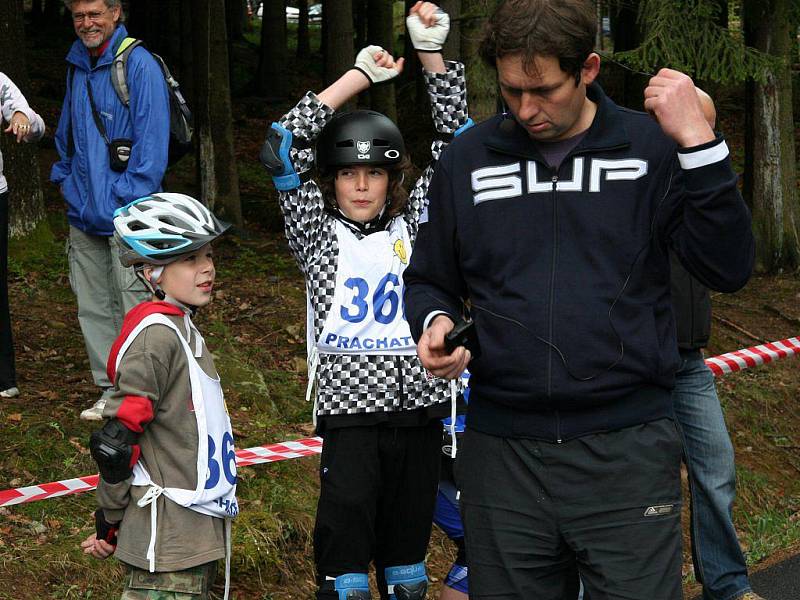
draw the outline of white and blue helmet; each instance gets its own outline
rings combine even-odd
[[[231,224],[220,221],[201,203],[188,195],[177,193],[156,193],[138,199],[114,211],[115,236],[120,245],[120,261],[125,267],[144,263],[158,265],[165,265],[195,251],[219,237],[229,228]]]

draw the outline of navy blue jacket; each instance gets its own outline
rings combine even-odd
[[[406,314],[417,341],[432,311],[461,314],[463,301],[470,301],[483,354],[469,365],[471,396],[468,426],[490,434],[560,441],[594,432],[618,429],[672,415],[670,394],[679,360],[670,293],[669,247],[685,267],[708,288],[729,292],[742,288],[752,271],[754,245],[749,212],[740,196],[724,140],[720,138],[696,148],[679,149],[650,116],[616,106],[595,84],[587,92],[599,109],[584,139],[566,157],[557,173],[550,170],[523,129],[499,115],[465,132],[442,154],[428,192],[429,204],[405,278]]]
[[[110,70],[116,50],[127,35],[126,27],[118,25],[108,46],[93,68],[87,48],[79,39],[74,42],[67,56],[67,61],[74,69],[71,86],[67,89],[56,134],[56,146],[61,159],[52,166],[50,180],[59,185],[67,204],[68,223],[81,230],[92,235],[111,236],[114,231],[112,220],[114,210],[140,197],[159,191],[167,165],[170,123],[170,109],[168,91],[161,68],[146,48],[139,47],[131,52],[127,65],[127,82],[130,92],[130,108],[124,107],[113,87]],[[91,83],[94,100],[110,140],[124,138],[132,140],[131,154],[124,172],[111,171],[107,146],[94,122],[86,84],[87,79]],[[68,135],[71,130],[74,143],[74,155],[70,157]]]

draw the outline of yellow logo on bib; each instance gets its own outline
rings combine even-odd
[[[394,243],[393,249],[396,256],[400,259],[403,264],[407,264],[407,259],[408,259],[404,243],[402,239],[397,239]]]

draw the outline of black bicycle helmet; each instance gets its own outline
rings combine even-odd
[[[405,148],[402,136],[394,122],[383,114],[369,110],[359,110],[335,115],[322,131],[316,143],[316,163],[319,170],[323,171],[329,168],[366,164],[385,166],[399,163],[405,154]]]

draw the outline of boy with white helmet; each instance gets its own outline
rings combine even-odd
[[[378,46],[367,47],[357,55],[355,67],[318,95],[309,91],[289,113],[272,125],[261,155],[277,187],[289,245],[306,279],[308,299],[309,382],[317,387],[314,414],[324,445],[320,468],[321,487],[314,534],[314,554],[318,585],[317,600],[369,600],[368,571],[374,562],[381,599],[416,600],[426,597],[427,577],[424,565],[438,480],[441,419],[451,412],[449,384],[431,376],[420,366],[402,306],[402,276],[421,219],[425,219],[426,191],[433,167],[425,169],[409,195],[401,187],[410,162],[399,129],[386,115],[364,110],[334,115],[335,110],[372,85],[390,80],[402,71],[402,63]],[[448,31],[448,16],[431,3],[418,2],[411,9],[408,21],[410,37],[421,59],[438,135],[432,150],[435,159],[446,142],[469,126],[463,65],[443,61],[440,50]]]
[[[227,599],[231,519],[237,515],[235,458],[231,426],[213,359],[191,317],[197,309],[211,301],[215,272],[211,243],[229,227],[193,198],[182,194],[158,193],[137,200],[114,212],[114,224],[122,265],[131,266],[155,296],[152,301],[140,303],[126,315],[121,334],[112,347],[107,369],[115,388],[104,409],[105,426],[91,435],[90,450],[101,472],[97,492],[96,531],[81,544],[85,552],[99,559],[114,555],[129,568],[122,600],[137,600],[152,591],[206,599],[214,577],[217,559],[226,557],[226,595]]]

